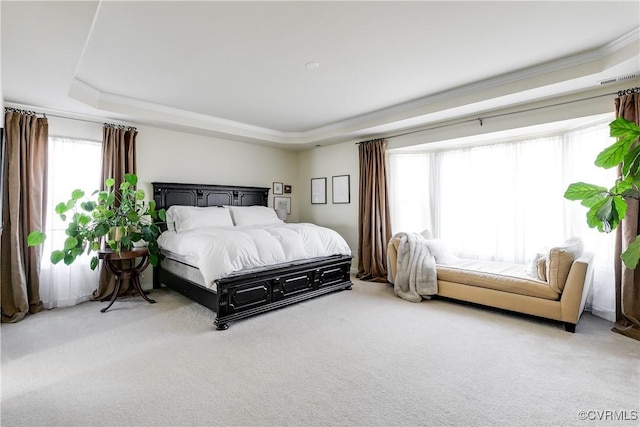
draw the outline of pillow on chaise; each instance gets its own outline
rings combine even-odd
[[[584,250],[582,238],[572,237],[566,241],[560,246],[552,248],[549,253],[549,265],[547,271],[549,286],[558,293],[562,293],[566,281],[573,262],[582,255]]]

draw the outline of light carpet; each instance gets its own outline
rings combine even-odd
[[[1,325],[2,380],[0,419],[1,426],[65,426],[310,425],[630,425],[637,426],[640,407],[640,343],[609,331],[612,324],[585,312],[574,334],[565,332],[559,323],[441,300],[410,303],[396,297],[390,285],[354,281],[354,290],[338,292],[235,323],[226,331],[216,331],[212,324],[215,313],[166,288],[151,292],[158,304],[148,304],[138,296],[117,301],[108,313],[99,313],[104,303],[88,302],[71,308],[51,310],[27,317],[23,322]]]

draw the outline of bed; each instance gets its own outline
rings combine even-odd
[[[215,312],[214,326],[219,330],[227,329],[229,323],[299,302],[340,290],[350,290],[352,286],[350,278],[351,254],[337,254],[296,260],[234,272],[216,279],[215,286],[206,286],[194,266],[179,257],[172,257],[170,253],[165,253],[166,258],[153,269],[153,288],[159,288],[163,285],[175,290]],[[221,206],[267,206],[269,188],[238,186],[171,183],[153,182],[153,196],[157,209],[168,209],[172,206],[210,207]]]

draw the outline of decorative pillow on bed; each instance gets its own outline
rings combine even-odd
[[[266,225],[283,223],[283,221],[277,217],[275,209],[263,206],[230,206],[229,209],[231,210],[233,221],[236,226],[245,226]]]
[[[222,207],[203,207],[183,206],[173,205],[166,211],[167,217],[168,229],[180,232],[193,229],[213,227],[233,227],[233,223],[229,209]]]
[[[549,253],[549,264],[547,269],[547,273],[549,285],[554,291],[561,293],[563,289],[573,262],[582,255],[584,249],[582,239],[574,237],[569,239],[560,246],[552,248]]]

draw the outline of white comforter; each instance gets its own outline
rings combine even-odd
[[[199,268],[208,286],[212,286],[214,281],[238,271],[248,269],[303,259],[341,254],[350,255],[351,251],[345,240],[334,230],[307,223],[283,224],[271,225],[206,228],[177,232],[168,230],[160,236],[158,243],[161,248],[181,256],[186,262]]]

